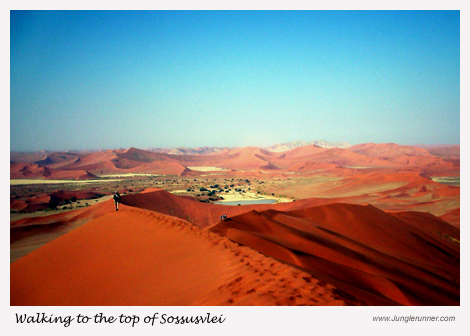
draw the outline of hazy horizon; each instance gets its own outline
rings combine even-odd
[[[319,140],[347,142],[352,145],[366,142],[412,145],[460,144],[460,11],[10,11],[10,151],[118,149],[124,148],[264,147],[301,140],[306,141]]]
[[[290,142],[274,143],[270,145],[264,146],[259,146],[252,144],[241,146],[208,146],[204,145],[198,146],[197,145],[193,146],[164,147],[155,146],[153,147],[140,147],[134,146],[110,148],[101,147],[91,148],[83,148],[79,149],[75,148],[53,149],[46,149],[48,148],[33,150],[14,150],[10,149],[10,152],[22,152],[26,153],[31,152],[31,153],[44,151],[49,152],[56,152],[79,151],[89,151],[91,152],[96,151],[119,150],[126,150],[130,148],[136,148],[141,150],[154,149],[184,149],[209,148],[237,148],[250,147],[267,148],[279,145],[289,144],[294,142],[301,141],[309,142],[311,141],[299,140],[295,140]],[[428,148],[437,147],[446,147],[459,146],[460,143],[453,143],[444,144],[446,143],[424,144],[408,144],[392,143],[400,146],[423,147]],[[349,142],[343,141],[329,141],[321,139],[318,139],[318,141],[325,141],[333,143],[336,142],[347,143]],[[369,143],[373,143],[375,142],[365,142],[363,143],[353,143],[355,144],[348,143],[352,146],[357,145]],[[391,142],[386,143],[375,143],[377,144],[390,144]]]

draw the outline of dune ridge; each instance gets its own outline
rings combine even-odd
[[[261,212],[253,211],[235,217],[210,227],[211,230],[275,258],[300,267],[356,297],[358,304],[384,305],[459,305],[460,254],[459,244],[447,237],[459,237],[459,230],[432,215],[417,213],[386,213],[370,205],[365,206],[335,203],[293,211],[284,212],[269,210]]]
[[[314,198],[298,200],[294,202],[290,202],[271,204],[259,204],[235,206],[230,206],[215,204],[203,203],[191,198],[177,196],[158,188],[151,188],[139,194],[124,195],[121,202],[126,205],[145,209],[173,216],[180,218],[200,227],[206,227],[219,222],[221,215],[226,214],[228,218],[254,210],[262,211],[270,209],[283,210],[293,210],[315,205],[335,202],[335,199],[327,200]]]
[[[10,275],[11,305],[211,305],[345,305],[332,286],[319,281],[307,273],[295,269],[263,255],[249,248],[240,246],[226,238],[192,225],[180,219],[140,209],[123,206],[120,211],[107,214],[59,238],[11,264]]]

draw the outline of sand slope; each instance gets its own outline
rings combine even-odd
[[[460,300],[460,231],[436,216],[419,212],[385,212],[371,206],[338,203],[335,199],[306,199],[288,203],[236,206],[227,206],[203,203],[184,197],[179,197],[158,189],[150,189],[143,193],[123,196],[120,212],[115,212],[112,199],[80,210],[38,218],[29,218],[12,223],[12,239],[20,240],[33,227],[63,226],[80,227],[49,243],[11,264],[11,282],[12,304],[24,305],[140,305],[299,304],[338,304],[331,295],[340,293],[343,302],[361,305],[458,305]],[[297,266],[310,275],[296,273],[291,267],[264,260],[254,250],[288,264]],[[313,277],[333,285],[340,290],[333,293],[331,286],[323,286],[316,295]],[[218,217],[227,212],[229,220],[220,222]],[[248,247],[241,248],[226,238]],[[328,295],[325,302],[317,294]]]
[[[55,169],[39,165],[34,163],[31,164],[13,163],[10,166],[10,179],[22,179],[26,178],[45,179],[89,179],[96,178],[96,176],[85,170],[75,170]]]
[[[364,206],[348,204],[330,204],[295,211],[285,212],[270,210],[261,212],[253,211],[237,216],[213,226],[210,230],[275,258],[304,268],[312,274],[329,282],[353,296],[356,304],[387,305],[458,305],[460,294],[460,251],[459,244],[448,237],[459,237],[458,229],[431,215],[420,213],[398,213],[388,214],[372,206]]]
[[[344,301],[338,300],[332,286],[320,282],[308,274],[283,264],[224,238],[176,218],[140,209],[123,206],[120,211],[107,214],[59,238],[11,264],[10,269],[11,305],[342,305]]]
[[[430,152],[424,148],[409,146],[405,146],[392,143],[383,143],[379,144],[373,143],[365,143],[352,146],[348,148],[350,151],[373,157],[382,158],[387,158],[406,155],[407,156],[432,156]]]

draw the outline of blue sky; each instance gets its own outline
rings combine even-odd
[[[460,144],[460,11],[116,11],[10,11],[10,149],[24,151],[138,147],[264,146],[297,140],[314,140],[343,141],[354,144],[367,142],[409,144]]]

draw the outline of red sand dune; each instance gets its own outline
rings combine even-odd
[[[46,158],[42,160],[34,162],[42,166],[46,166],[50,168],[55,169],[62,167],[71,163],[77,160],[80,156],[80,155],[75,153],[61,152],[55,152],[48,154]]]
[[[76,169],[84,169],[96,175],[109,174],[113,174],[122,173],[122,171],[117,168],[116,167],[113,163],[112,161],[104,161],[106,162],[89,163],[91,164],[74,163],[72,164],[64,167],[63,169],[71,170]]]
[[[46,158],[36,162],[36,166],[29,166],[26,170],[33,170],[28,174],[25,170],[22,175],[18,171],[25,167],[12,164],[10,169],[12,178],[22,178],[47,176],[53,169],[60,170],[75,170],[86,171],[92,174],[121,173],[135,172],[179,175],[188,174],[187,167],[198,166],[214,166],[231,170],[244,171],[276,170],[293,171],[305,171],[304,167],[321,164],[334,165],[327,168],[336,170],[335,166],[348,167],[403,168],[408,169],[412,168],[421,169],[428,174],[439,175],[455,175],[459,173],[460,165],[459,146],[436,151],[437,156],[432,154],[427,150],[423,148],[390,144],[361,144],[345,149],[333,148],[327,149],[315,146],[304,146],[280,153],[271,152],[255,147],[247,147],[232,149],[226,149],[208,154],[188,154],[178,155],[162,153],[131,148],[124,150],[113,150],[85,154],[57,152],[48,154]],[[12,153],[17,165],[23,156]],[[33,157],[24,155],[25,165]],[[197,153],[192,150],[187,153]]]
[[[385,190],[389,193],[393,190],[401,190],[406,191],[412,188],[430,184],[440,185],[425,177],[416,172],[408,171],[370,171],[359,171],[357,174],[341,181],[341,185],[335,188],[331,188],[319,194],[320,195],[325,195],[340,196],[346,193],[359,194],[364,194]],[[402,190],[398,188],[403,187]]]
[[[218,223],[221,215],[226,214],[230,217],[254,210],[262,211],[270,209],[285,210],[294,210],[316,205],[326,204],[335,202],[337,199],[317,199],[315,198],[286,203],[232,206],[203,203],[189,197],[180,197],[158,188],[149,188],[138,194],[122,195],[122,204],[138,208],[145,209],[180,218],[197,226],[204,227]],[[38,217],[25,218],[11,222],[10,227],[19,227],[57,225],[73,225],[79,220],[82,224],[114,211],[113,201],[109,200],[92,206],[68,212]],[[36,200],[50,200],[49,195],[38,198]]]
[[[16,198],[11,199],[10,204],[10,209],[21,210],[26,212],[31,211],[38,211],[46,209],[49,207],[49,203],[51,199],[50,195],[39,195],[32,197],[16,199]]]
[[[399,166],[403,167],[418,166],[424,168],[432,168],[432,166],[442,165],[442,169],[443,168],[449,169],[453,167],[453,164],[449,162],[445,162],[442,158],[431,156],[420,156],[402,155],[398,155],[387,159],[388,162],[392,162]]]
[[[11,163],[10,166],[10,179],[33,178],[38,178],[36,177],[44,178],[50,174],[47,168],[38,165],[34,163],[25,164],[21,163]]]
[[[441,220],[431,215],[418,213],[388,214],[374,207],[343,204],[332,204],[287,212],[281,212],[272,210],[260,212],[254,211],[234,217],[229,221],[222,222],[209,229],[272,257],[303,268],[315,276],[329,282],[353,297],[352,301],[358,304],[383,305],[459,305],[460,291],[460,261],[459,244],[441,234],[446,232],[453,237],[459,236],[458,230]]]
[[[141,172],[163,175],[176,175],[181,176],[186,169],[186,167],[181,164],[177,162],[167,161],[156,161],[154,162],[142,164],[134,168],[128,170],[128,172],[140,173]]]
[[[391,143],[385,144],[366,143],[353,146],[348,148],[350,151],[370,157],[378,158],[382,160],[386,160],[391,166],[404,168],[409,167],[419,167],[427,174],[439,176],[440,175],[451,175],[458,174],[460,170],[460,156],[454,155],[460,150],[460,146],[453,146],[448,148],[431,150],[418,147],[408,146],[403,146]]]
[[[97,177],[93,174],[87,171],[77,170],[55,170],[50,169],[51,174],[46,178],[51,179],[71,179],[78,180],[93,179]]]
[[[448,212],[443,215],[439,216],[439,218],[460,229],[460,206],[459,208],[452,210]]]
[[[20,210],[25,209],[28,204],[26,200],[24,199],[18,199],[10,198],[10,209],[13,210]]]
[[[428,151],[432,154],[441,157],[445,159],[460,159],[460,145],[457,145],[453,146],[447,146],[432,148],[428,148]]]
[[[37,161],[43,160],[47,157],[48,153],[48,152],[44,151],[32,152],[10,152],[10,163],[33,163]]]
[[[54,169],[46,167],[36,164],[28,164],[17,163],[13,164],[10,164],[10,179],[87,179],[96,178],[96,176],[84,170],[74,170]]]
[[[389,158],[393,157],[406,155],[407,156],[432,156],[429,151],[423,148],[410,146],[405,146],[399,145],[392,143],[383,143],[379,144],[373,143],[366,143],[349,147],[348,150],[353,152],[358,153],[372,157],[383,158]]]
[[[332,286],[320,282],[308,274],[285,265],[245,247],[241,247],[229,240],[175,218],[144,210],[123,206],[121,210],[101,217],[57,239],[11,264],[10,269],[10,305],[85,305],[89,306],[128,305],[150,305],[154,306],[173,305],[341,305],[345,302],[339,299]]]
[[[31,217],[18,220],[11,223],[10,227],[22,227],[42,225],[57,224],[66,225],[81,220],[87,222],[100,217],[108,213],[115,211],[112,199],[107,201],[103,202],[87,207],[72,211],[54,214],[48,216],[36,217]]]
[[[116,155],[119,159],[124,159],[129,161],[142,162],[147,162],[145,163],[156,161],[164,161],[169,160],[169,156],[165,154],[151,152],[142,150],[132,147]]]
[[[383,210],[396,210],[419,209],[439,216],[446,212],[459,206],[460,194],[460,188],[435,182],[425,175],[421,173],[414,171],[386,170],[380,169],[378,170],[359,170],[347,178],[345,173],[342,179],[336,182],[337,186],[333,185],[329,185],[326,189],[321,186],[316,190],[314,186],[310,188],[310,193],[322,197],[331,197],[341,202],[353,203],[357,204],[367,202],[378,206]]]
[[[212,157],[217,159],[217,165],[227,169],[242,170],[272,169],[278,169],[270,163],[270,159],[274,159],[276,156],[276,154],[270,152],[256,147],[244,147],[231,150],[225,155],[213,155]]]
[[[430,211],[434,205],[436,211],[447,211],[449,199],[453,202],[459,198],[460,191],[459,187],[453,187],[437,183],[414,172],[401,172],[394,174],[388,174],[376,173],[360,175],[345,182],[331,192],[319,193],[319,195],[330,195],[328,199],[318,198],[308,198],[286,203],[230,206],[202,203],[190,198],[179,197],[158,188],[149,189],[146,194],[124,195],[122,200],[124,204],[175,216],[188,221],[198,226],[204,227],[218,222],[222,214],[226,214],[231,217],[253,210],[261,211],[272,209],[283,211],[295,210],[318,205],[323,205],[338,202],[361,204],[367,199],[367,192],[375,195],[369,199],[374,200],[384,208],[394,210],[398,208],[390,204],[391,200],[388,195],[392,193],[401,194],[409,198],[417,197],[417,193],[425,186],[427,189],[426,194],[437,196],[435,200],[410,205],[408,201],[405,205],[398,206],[405,209],[423,206],[423,211]],[[451,223],[455,223],[456,217]],[[384,202],[390,203],[386,206]],[[441,202],[442,206],[437,205]]]
[[[309,199],[272,205],[226,206],[202,203],[191,199],[175,196],[163,190],[153,189],[140,194],[122,196],[123,205],[118,213],[114,211],[112,200],[76,211],[39,218],[30,218],[13,223],[17,229],[35,225],[72,225],[89,222],[11,264],[12,304],[74,304],[78,305],[125,304],[189,304],[314,304],[316,299],[319,304],[340,303],[333,300],[333,293],[340,293],[342,300],[349,304],[374,305],[459,305],[459,267],[459,231],[437,217],[417,212],[387,213],[371,206],[344,204],[311,205],[332,202],[336,200]],[[267,297],[255,300],[252,295],[267,286],[256,287],[256,280],[239,269],[235,260],[236,276],[232,267],[211,258],[227,252],[207,251],[208,246],[223,238],[208,238],[206,230],[190,225],[188,221],[200,226],[212,225],[209,230],[276,259],[299,267],[312,276],[333,285],[341,291],[334,291],[328,286],[332,296],[326,301],[319,301],[315,294],[303,295],[304,289],[287,296]],[[180,278],[192,280],[183,284],[175,282],[184,289],[165,296],[158,284],[172,282],[159,274],[171,264],[171,271],[186,275]],[[166,229],[176,226],[185,232],[193,231],[204,238],[204,242],[188,242],[175,233],[168,237]],[[263,262],[263,266],[254,268],[256,275],[267,274],[260,282],[280,273],[268,275],[271,263]],[[149,282],[153,294],[149,293],[150,289],[123,288],[125,283]],[[225,273],[202,285],[213,271],[212,263]],[[202,280],[192,278],[197,272],[195,268],[203,270]],[[242,258],[246,266],[254,266],[251,257]],[[294,276],[287,284],[299,283],[303,277]],[[219,223],[219,217],[225,212],[230,219]],[[237,286],[247,290],[242,295],[236,290]],[[160,268],[149,270],[151,261]],[[246,280],[246,286],[239,283],[238,276]],[[168,256],[166,251],[175,250],[176,255]],[[109,288],[103,288],[105,281],[111,281]],[[188,249],[178,250],[179,245],[187,245]],[[223,239],[225,249],[229,242]],[[93,291],[95,287],[100,289],[100,293]]]
[[[116,170],[115,166],[112,164],[112,160],[116,159],[117,157],[118,150],[109,150],[107,151],[90,153],[79,158],[72,163],[63,167],[63,169],[76,170],[74,169],[82,170],[86,170],[96,174],[101,172],[101,170],[105,170],[102,172],[109,172],[109,170]]]
[[[98,175],[103,174],[141,173],[147,173],[167,175],[180,175],[185,171],[186,167],[179,162],[184,160],[186,156],[180,155],[171,155],[141,150],[132,147],[126,150],[115,150],[95,153],[91,153],[79,159],[75,162],[62,168],[67,169],[84,169]],[[179,160],[174,160],[175,156]],[[204,161],[202,157],[199,161]]]
[[[81,191],[77,190],[75,191],[59,190],[48,194],[53,198],[59,200],[69,200],[73,198],[78,199],[76,200],[91,199],[96,198],[100,196],[98,193],[90,191]]]
[[[261,204],[233,206],[205,203],[189,198],[176,196],[164,190],[153,188],[138,194],[122,195],[122,203],[129,206],[136,207],[178,217],[200,227],[205,227],[219,222],[221,215],[226,214],[230,217],[234,216],[254,210],[262,211],[270,209],[285,210],[283,211],[299,209],[319,204],[323,204],[324,200],[318,199],[307,199],[294,202],[271,204]]]
[[[335,164],[345,167],[388,167],[391,165],[389,163],[383,160],[374,157],[370,157],[362,154],[352,152],[349,149],[331,148],[313,155],[308,158],[310,159],[306,162],[317,162]]]
[[[310,172],[327,171],[331,173],[333,172],[344,171],[344,169],[342,169],[336,164],[325,163],[307,162],[301,162],[289,167],[289,171],[296,172]],[[343,172],[345,173],[340,175],[348,175],[348,172]]]
[[[30,217],[17,220],[10,223],[10,260],[13,261],[18,259],[57,238],[93,220],[111,212],[115,211],[113,201],[109,200],[95,205],[76,210],[34,217]],[[31,206],[37,206],[41,205],[34,204]],[[49,204],[42,204],[43,207]]]
[[[173,160],[170,155],[159,153],[150,152],[138,149],[132,147],[120,153],[117,153],[116,156],[112,161],[116,168],[123,169],[130,169],[138,167],[142,165],[144,167],[150,163],[168,162],[177,163],[177,161]]]

